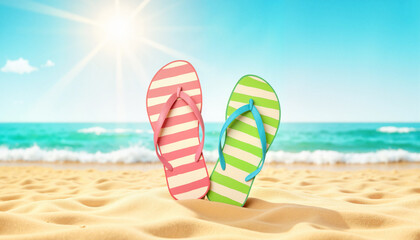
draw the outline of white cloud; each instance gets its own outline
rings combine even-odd
[[[16,60],[7,60],[5,66],[1,68],[1,71],[4,72],[18,73],[19,74],[30,73],[39,69],[30,65],[28,61],[22,58],[20,58]]]
[[[51,67],[55,66],[55,63],[53,61],[49,60],[47,60],[47,62],[43,65],[41,66],[44,67]]]

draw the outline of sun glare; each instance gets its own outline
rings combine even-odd
[[[164,45],[154,41],[148,38],[140,20],[141,13],[151,0],[144,0],[134,8],[120,7],[120,0],[115,0],[115,4],[103,10],[96,19],[93,19],[47,5],[39,3],[34,4],[30,10],[25,8],[27,10],[43,14],[88,24],[93,26],[92,32],[98,39],[97,45],[83,58],[79,61],[50,89],[48,94],[37,103],[37,105],[48,104],[68,85],[78,76],[93,58],[107,46],[111,45],[110,49],[114,49],[116,54],[115,66],[116,72],[115,77],[117,97],[117,111],[123,120],[124,110],[123,95],[124,85],[122,68],[124,57],[128,58],[130,64],[135,72],[144,80],[144,70],[142,70],[142,62],[137,56],[133,48],[139,45],[144,46],[144,44],[161,52],[177,58],[185,55]]]
[[[105,29],[108,38],[117,42],[122,42],[126,41],[130,37],[132,29],[131,28],[130,20],[129,19],[122,16],[116,16],[111,19],[110,19],[106,25]]]

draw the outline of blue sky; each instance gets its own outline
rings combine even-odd
[[[157,70],[168,62],[178,59],[190,60],[198,72],[204,93],[204,121],[222,121],[230,92],[239,78],[249,73],[258,75],[269,81],[278,94],[281,104],[283,121],[323,122],[382,121],[420,121],[420,1],[265,1],[152,1],[142,5],[142,1],[119,1],[120,15],[129,16],[140,4],[141,10],[133,18],[129,28],[130,36],[122,41],[111,39],[100,45],[109,34],[98,25],[108,23],[115,11],[116,1],[0,1],[0,91],[0,122],[81,122],[146,121],[145,97],[148,84]]]

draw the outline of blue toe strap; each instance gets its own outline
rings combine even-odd
[[[249,111],[251,112],[253,116],[256,123],[261,143],[262,149],[262,157],[258,168],[253,172],[248,175],[245,179],[246,182],[254,178],[261,170],[263,166],[265,160],[267,149],[266,136],[264,127],[263,122],[261,116],[256,107],[254,107],[254,103],[252,99],[250,99],[248,104],[243,106],[239,108],[231,114],[224,124],[221,130],[219,138],[218,150],[219,156],[219,160],[222,170],[225,170],[226,165],[222,149],[222,140],[225,133],[230,124],[238,117],[242,114]]]

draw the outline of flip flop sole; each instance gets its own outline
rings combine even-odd
[[[255,178],[247,182],[245,179],[248,175],[257,169],[260,163],[262,155],[261,143],[255,121],[251,112],[246,112],[234,120],[226,131],[226,139],[223,151],[226,162],[226,167],[223,171],[218,160],[210,178],[211,184],[210,189],[207,196],[209,200],[226,203],[239,206],[244,206]],[[268,150],[275,137],[280,121],[280,105],[276,93],[268,83],[260,77],[253,75],[246,75],[240,79],[234,88],[229,100],[226,113],[226,119],[237,109],[249,103],[249,99],[254,99],[254,105],[258,110],[263,121],[265,130]]]
[[[196,199],[203,198],[209,189],[209,178],[203,155],[198,162],[195,162],[195,154],[199,141],[199,128],[198,121],[191,109],[182,99],[178,99],[172,107],[162,128],[158,142],[160,153],[167,159],[174,169],[170,171],[164,167],[167,184],[170,194],[176,199]],[[202,93],[199,79],[195,70],[191,64],[185,61],[175,61],[166,65],[159,70],[154,77],[151,82],[148,90],[146,103],[149,120],[154,131],[156,131],[156,123],[159,117],[161,110],[171,94],[177,91],[178,86],[193,99],[197,107],[201,112],[202,106]]]

